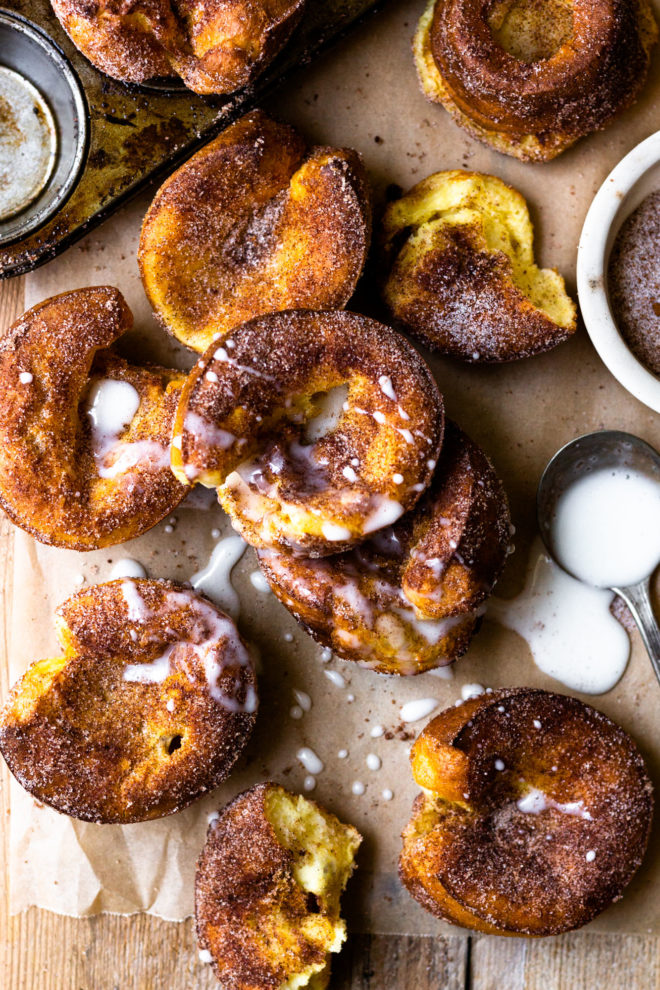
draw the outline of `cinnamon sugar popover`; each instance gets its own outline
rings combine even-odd
[[[615,116],[635,101],[645,81],[658,31],[649,0],[430,0],[418,26],[413,48],[422,90],[431,101],[441,103],[459,125],[500,152],[528,161],[544,161],[555,157],[580,138],[609,124]]]
[[[159,367],[131,365],[108,348],[132,326],[132,314],[118,289],[104,286],[71,291],[48,299],[24,314],[0,341],[0,504],[13,522],[44,543],[79,550],[89,550],[124,542],[152,528],[181,501],[186,491],[170,471],[170,436],[177,401],[186,375]]]
[[[85,57],[102,72],[124,82],[142,83],[158,77],[179,76],[187,87],[201,94],[229,94],[246,85],[261,72],[288,40],[303,11],[305,0],[182,0],[151,0],[147,3],[118,3],[113,0],[51,0],[55,14],[72,41]]]
[[[520,193],[494,176],[457,170],[432,174],[388,206],[382,219],[381,244],[385,277],[382,294],[396,322],[433,349],[469,362],[502,362],[528,357],[551,349],[571,336],[576,328],[576,306],[566,293],[564,279],[554,270],[537,268],[533,253],[533,230],[526,202]]]
[[[354,868],[353,861],[362,838],[355,828],[344,824],[313,801],[291,793],[273,783],[262,783],[237,796],[211,824],[197,868],[195,906],[198,941],[224,990],[290,990],[305,987],[309,990],[324,990],[329,984],[331,954],[338,952],[346,938],[346,924],[340,916],[340,896]]]
[[[290,311],[262,316],[238,327],[230,336],[212,345],[188,376],[176,413],[172,443],[172,467],[179,480],[217,489],[219,501],[244,539],[252,545],[321,556],[345,550],[393,522],[414,506],[430,481],[442,441],[444,416],[442,400],[428,366],[402,336],[367,317],[345,312]]]
[[[340,309],[350,300],[364,264],[370,239],[371,215],[367,180],[360,156],[353,150],[308,146],[295,130],[256,111],[243,117],[190,159],[162,185],[146,215],[141,234],[138,256],[145,291],[160,322],[182,342],[197,351],[205,351],[214,339],[255,316],[287,309]]]
[[[399,875],[411,894],[430,912],[453,923],[489,934],[544,936],[555,935],[581,927],[619,898],[641,862],[648,842],[652,813],[652,788],[642,757],[626,732],[601,713],[574,698],[535,689],[517,688],[482,695],[441,713],[428,724],[415,743],[411,756],[413,778],[424,791],[415,800],[412,817],[404,830]]]
[[[253,729],[257,704],[255,675],[249,654],[231,619],[204,598],[172,582],[125,579],[86,588],[62,604],[56,612],[56,632],[65,655],[33,663],[12,690],[0,716],[0,750],[17,781],[37,799],[72,817],[98,823],[128,823],[161,817],[182,809],[227,777]]]
[[[315,638],[345,660],[352,660],[382,673],[410,675],[448,664],[462,656],[480,622],[480,609],[500,574],[508,552],[510,524],[507,502],[500,482],[484,453],[451,422],[447,422],[444,442],[430,488],[411,512],[352,551],[319,560],[259,549],[258,560],[273,592]]]

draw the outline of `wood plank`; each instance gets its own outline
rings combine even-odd
[[[603,986],[610,990],[657,990],[660,985],[660,939],[654,936],[614,935],[577,933],[543,940],[501,938],[480,936],[473,939],[470,956],[470,973],[465,985],[468,990],[575,990],[594,990]]]

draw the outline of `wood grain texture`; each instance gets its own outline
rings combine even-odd
[[[459,934],[448,938],[353,936],[334,966],[331,990],[586,990],[660,990],[660,938],[636,936],[575,935],[543,941],[481,937],[470,938]],[[8,917],[8,886],[6,881],[0,903],[0,990],[214,990],[218,986],[208,967],[199,962],[191,921],[173,925],[145,915],[122,917],[104,915],[81,919],[66,918],[33,908],[17,917]],[[7,690],[7,630],[12,598],[12,526],[0,517],[0,578],[2,582],[0,689],[3,698]],[[23,279],[0,283],[0,334],[6,329],[22,311]],[[0,846],[0,872],[7,879],[8,774],[3,762],[0,792],[0,820],[3,824]]]

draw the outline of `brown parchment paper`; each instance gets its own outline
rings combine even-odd
[[[430,674],[408,679],[385,678],[335,659],[324,665],[320,650],[270,594],[257,592],[248,578],[257,565],[249,549],[233,573],[242,604],[240,628],[261,650],[261,715],[243,761],[224,786],[183,813],[156,822],[125,827],[84,825],[39,806],[12,783],[10,877],[12,911],[35,905],[65,914],[148,911],[167,919],[179,920],[192,913],[194,864],[203,843],[208,814],[246,786],[267,776],[300,790],[306,773],[294,754],[309,744],[326,764],[312,795],[365,834],[359,870],[346,901],[352,930],[422,934],[453,930],[426,915],[401,888],[395,875],[400,833],[415,793],[408,767],[409,737],[425,723],[402,727],[397,714],[404,701],[426,697],[437,698],[439,708],[455,702],[463,684],[476,681],[485,686],[524,684],[566,690],[536,669],[525,641],[488,620],[449,681]],[[496,154],[467,137],[440,108],[428,104],[418,91],[409,41],[424,2],[393,2],[315,66],[300,73],[270,102],[270,110],[299,126],[314,142],[353,146],[363,153],[380,203],[391,183],[406,188],[434,170],[461,167],[494,173],[518,188],[530,202],[540,263],[560,268],[574,293],[578,234],[591,198],[610,169],[635,144],[660,126],[660,56],[640,102],[613,126],[546,165],[526,165]],[[466,367],[446,359],[430,358],[451,415],[489,452],[504,480],[511,502],[517,546],[497,593],[509,597],[521,590],[534,528],[534,493],[543,465],[560,445],[579,433],[603,427],[629,430],[660,446],[660,419],[625,392],[604,368],[581,328],[575,339],[547,355],[504,367]],[[185,580],[206,564],[215,541],[211,529],[231,532],[219,506],[203,508],[183,504],[169,533],[164,522],[149,534],[124,546],[87,554],[45,548],[19,532],[16,537],[10,672],[14,680],[32,660],[49,655],[55,644],[51,621],[52,609],[80,585],[106,580],[112,563],[123,556],[140,560],[151,576]],[[135,251],[140,222],[149,200],[142,198],[65,255],[28,277],[26,307],[62,290],[108,281],[122,288],[137,319],[128,349],[165,362],[186,360],[153,320],[137,277]],[[619,685],[605,696],[586,698],[626,727],[638,739],[656,783],[660,782],[660,693],[636,633],[629,666]],[[660,861],[657,827],[644,866],[624,897],[590,927],[598,931],[660,932]],[[289,716],[295,688],[309,693],[313,707],[298,722]],[[367,284],[358,296],[361,308],[378,314],[374,290]],[[348,685],[339,689],[324,676],[328,668],[342,673]],[[382,770],[369,771],[364,760],[370,751],[382,757]],[[356,779],[367,785],[364,796],[354,796],[350,787]],[[370,729],[378,723],[387,729],[383,738],[371,738]],[[381,799],[384,787],[395,792],[390,804]]]

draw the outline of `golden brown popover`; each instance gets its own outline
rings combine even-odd
[[[558,155],[581,137],[605,127],[637,98],[647,76],[651,50],[657,40],[658,31],[649,0],[430,0],[417,28],[413,49],[421,85],[427,98],[443,105],[461,127],[500,152],[527,161],[545,161]]]
[[[84,589],[63,603],[56,612],[56,632],[65,655],[33,663],[14,686],[0,714],[0,750],[17,781],[37,799],[72,817],[98,823],[128,823],[162,817],[185,807],[226,778],[247,742],[256,718],[256,682],[251,658],[231,619],[201,596],[170,581],[122,579]]]
[[[380,232],[384,274],[383,297],[397,323],[435,350],[472,362],[503,362],[531,356],[548,350],[567,339],[576,329],[576,306],[565,291],[564,279],[554,270],[537,268],[533,253],[533,230],[526,202],[520,193],[494,176],[457,170],[432,174],[386,208]]]
[[[200,94],[226,94],[245,86],[259,74],[285,44],[303,12],[305,0],[51,0],[55,14],[77,48],[101,71],[124,82],[143,83],[158,77],[180,76],[186,86]]]
[[[485,454],[452,423],[447,420],[442,451],[429,489],[411,512],[352,551],[319,560],[267,550],[258,551],[259,562],[273,592],[313,636],[339,656],[387,674],[415,674],[453,662],[465,652],[479,623],[479,607],[490,593],[502,569],[510,541],[510,521],[507,502],[502,486]]]
[[[413,778],[423,791],[414,802],[412,817],[404,830],[399,875],[409,891],[429,912],[458,925],[491,934],[543,936],[563,933],[583,926],[619,898],[642,861],[649,835],[653,807],[652,787],[642,758],[629,734],[602,714],[577,699],[536,689],[516,688],[485,694],[442,712],[427,725],[414,745],[411,756]]]
[[[190,159],[162,185],[146,215],[137,256],[146,293],[162,325],[188,346],[204,352],[218,335],[227,334],[238,324],[265,313],[289,309],[340,309],[350,300],[364,264],[370,238],[371,216],[367,178],[359,155],[352,150],[308,146],[292,127],[274,121],[258,110],[243,117]]]
[[[197,868],[195,908],[198,941],[224,990],[323,990],[329,983],[331,954],[339,951],[346,937],[346,924],[340,916],[340,896],[353,870],[353,861],[362,838],[354,827],[344,824],[317,804],[270,782],[260,784],[237,796],[211,824]]]
[[[42,542],[78,550],[90,550],[123,542],[151,529],[181,501],[187,491],[171,473],[169,447],[173,418],[185,375],[166,368],[132,365],[108,348],[132,326],[132,315],[120,291],[107,285],[63,293],[37,305],[22,316],[0,341],[0,504],[12,521]]]
[[[299,311],[268,314],[242,325],[220,343],[213,344],[195,366],[184,386],[176,416],[172,444],[172,467],[180,481],[217,488],[219,501],[244,539],[256,547],[274,547],[320,557],[346,549],[393,522],[414,505],[430,481],[443,438],[443,402],[428,366],[402,336],[367,317],[345,312]]]

